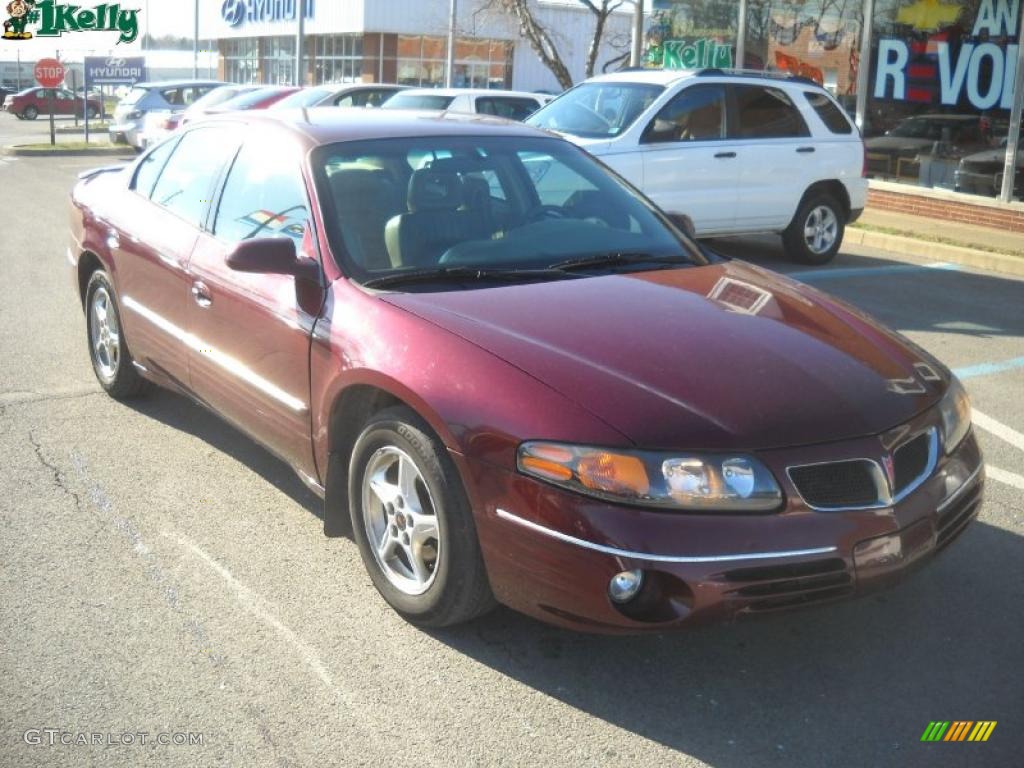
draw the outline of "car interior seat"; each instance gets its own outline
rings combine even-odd
[[[407,194],[407,211],[391,218],[385,226],[385,243],[393,265],[422,267],[436,265],[445,251],[456,244],[468,240],[489,238],[494,229],[483,211],[472,206],[479,197],[479,185],[471,181],[468,195],[462,174],[430,167],[415,171],[410,177]]]
[[[400,191],[385,171],[359,168],[337,171],[329,177],[339,222],[341,222],[345,244],[351,258],[360,265],[369,270],[388,269],[397,265],[390,260],[385,240],[385,228],[390,219],[402,211],[403,207]]]

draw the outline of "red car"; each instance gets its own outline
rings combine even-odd
[[[911,343],[834,298],[775,273],[705,254],[644,197],[580,149],[531,127],[472,116],[322,109],[296,113],[237,113],[188,127],[126,167],[89,172],[74,189],[69,261],[86,317],[89,351],[98,381],[115,399],[137,396],[152,382],[186,393],[271,449],[324,499],[325,533],[353,535],[378,592],[401,614],[417,624],[437,626],[471,619],[498,601],[551,623],[597,632],[662,631],[690,624],[821,603],[877,589],[942,549],[967,528],[981,505],[984,475],[965,391],[947,368]]]
[[[82,98],[65,89],[51,89],[35,87],[23,90],[16,94],[7,97],[3,105],[5,110],[15,115],[20,119],[34,120],[40,115],[49,116],[49,100],[52,92],[53,98],[53,114],[62,116],[87,114],[91,120],[100,114],[101,104],[98,98],[90,97],[84,108]]]

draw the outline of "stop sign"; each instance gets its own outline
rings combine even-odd
[[[51,58],[45,58],[39,60],[36,64],[34,70],[34,76],[39,85],[48,88],[55,88],[59,86],[63,83],[65,76],[65,68],[57,59]]]

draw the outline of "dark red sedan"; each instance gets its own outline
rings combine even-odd
[[[49,116],[51,94],[54,115],[63,116],[76,115],[80,116],[87,115],[91,120],[100,114],[101,104],[98,98],[90,96],[84,104],[82,96],[77,96],[70,91],[59,88],[53,89],[33,87],[21,91],[6,98],[3,105],[5,110],[21,119],[34,120],[40,115]]]
[[[547,621],[589,631],[661,631],[693,623],[823,603],[885,585],[946,546],[966,528],[982,504],[983,466],[964,390],[947,368],[911,343],[834,298],[771,272],[704,253],[645,198],[578,148],[530,127],[474,116],[326,109],[257,115],[240,112],[186,128],[126,167],[87,173],[74,189],[69,259],[86,318],[90,357],[101,385],[116,399],[137,396],[152,382],[190,395],[276,453],[324,500],[325,532],[352,535],[378,591],[402,616],[435,627],[471,619],[498,601]]]

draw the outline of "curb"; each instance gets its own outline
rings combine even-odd
[[[77,127],[71,126],[60,126],[55,129],[55,133],[59,135],[69,135],[84,134],[84,124]],[[93,135],[101,134],[106,135],[108,131],[105,125],[101,129],[90,125],[90,134]]]
[[[982,270],[1024,277],[1024,256],[1016,256],[919,239],[909,236],[887,234],[858,228],[854,225],[847,228],[843,243],[860,245],[887,251],[898,254],[954,263]]]
[[[115,156],[134,155],[132,148],[128,146],[99,146],[88,149],[74,149],[62,150],[58,148],[37,149],[18,145],[10,145],[2,148],[2,154],[10,156],[38,157],[55,156],[69,157],[82,156]]]

